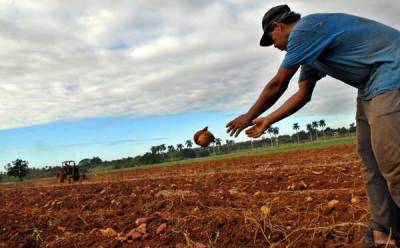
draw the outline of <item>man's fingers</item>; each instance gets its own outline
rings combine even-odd
[[[239,134],[245,127],[241,127],[237,125],[232,124],[227,130],[227,134],[228,132],[230,136],[232,136],[237,137]]]
[[[251,128],[250,128],[245,131],[247,135],[248,134],[249,135],[250,133],[250,135],[254,133],[254,129],[256,128],[253,127]]]
[[[251,134],[248,134],[248,136],[253,138],[257,138],[261,135],[259,131],[254,131],[256,132],[252,132]]]
[[[254,134],[252,133],[248,133],[247,136],[253,138]]]
[[[235,138],[236,138],[244,128],[240,128],[236,131]]]
[[[261,136],[261,135],[262,134],[258,133],[254,135],[253,138],[257,138]]]
[[[246,134],[250,137],[255,138],[260,137],[262,134],[261,130],[259,129],[255,126],[251,128],[247,130],[246,129]]]
[[[254,125],[260,122],[260,118],[257,118],[253,120],[252,123]]]
[[[234,128],[236,129],[231,132],[231,136],[237,137],[235,135],[239,128]]]
[[[256,124],[250,128],[246,130],[246,134],[252,136],[253,136],[257,133],[259,132],[258,126]]]
[[[231,125],[233,122],[233,120],[226,124],[226,127],[232,126]]]
[[[234,123],[233,123],[228,127],[227,132],[228,133],[232,132],[232,131],[237,129],[239,127]]]
[[[232,136],[233,136],[237,129],[236,126],[234,129],[233,127],[230,131],[229,135]]]
[[[250,137],[253,137],[254,138],[257,134],[258,133],[255,129],[253,132],[248,133],[249,138]]]

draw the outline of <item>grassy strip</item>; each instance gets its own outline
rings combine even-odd
[[[271,146],[259,148],[250,149],[246,149],[235,151],[225,154],[209,155],[211,156],[200,158],[190,159],[174,161],[161,163],[144,165],[140,166],[117,169],[109,168],[111,167],[101,166],[97,167],[93,170],[86,174],[99,174],[118,173],[124,171],[129,171],[139,169],[159,167],[170,166],[181,164],[190,164],[200,162],[212,161],[216,161],[234,158],[243,157],[259,156],[272,154],[277,153],[283,153],[293,151],[308,149],[324,148],[332,146],[351,144],[355,144],[355,136],[351,134],[351,136],[332,138],[324,140],[321,137],[319,141],[302,143],[298,144],[284,144],[277,147],[276,146],[272,147]],[[55,178],[52,177],[50,178],[31,179],[23,182],[45,181],[48,180],[52,180]],[[1,182],[0,180],[0,184],[13,183],[20,183],[18,182]]]
[[[96,168],[88,174],[100,174],[134,170],[138,169],[160,167],[167,166],[171,166],[179,164],[190,164],[199,162],[216,161],[234,158],[243,157],[259,156],[272,154],[277,153],[281,153],[300,150],[307,149],[326,148],[326,147],[342,145],[351,144],[355,144],[355,136],[351,134],[351,136],[332,138],[324,140],[321,137],[319,141],[296,144],[286,144],[278,146],[271,147],[271,146],[259,148],[250,149],[246,149],[235,151],[225,154],[210,155],[210,156],[201,158],[189,159],[168,162],[153,164],[151,164],[133,167],[117,169],[113,169],[109,167],[105,167],[101,166]]]

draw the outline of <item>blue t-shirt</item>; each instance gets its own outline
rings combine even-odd
[[[384,92],[400,89],[400,31],[375,21],[347,14],[335,13],[333,14],[314,14],[306,16],[300,19],[293,29],[289,37],[287,48],[287,53],[281,66],[285,68],[293,68],[301,66],[300,81],[308,79],[318,80],[326,75],[333,77],[357,88],[359,97],[364,100],[368,100]]]

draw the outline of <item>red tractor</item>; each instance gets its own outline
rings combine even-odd
[[[75,161],[63,161],[60,169],[57,173],[57,180],[59,183],[63,183],[65,179],[66,180],[70,183],[71,182],[80,180],[80,176],[78,167],[76,166]]]

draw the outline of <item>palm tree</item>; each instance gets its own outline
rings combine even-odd
[[[350,126],[349,133],[353,132],[355,128],[355,124],[353,123],[351,123]]]
[[[175,149],[173,145],[169,145],[168,148],[168,152],[172,152],[176,150]]]
[[[230,147],[234,145],[234,140],[228,140],[227,138],[226,143],[226,145],[229,151],[231,150]]]
[[[276,142],[277,147],[279,144],[279,136],[278,138],[279,132],[279,128],[278,127],[274,127],[273,132],[274,136],[275,134]]]
[[[153,146],[149,149],[151,149],[151,153],[153,154],[157,154],[160,150],[160,146]]]
[[[183,150],[183,146],[184,145],[180,144],[175,145],[177,146],[177,150],[182,151]]]
[[[298,123],[294,123],[293,125],[293,129],[295,130],[297,137],[298,145],[299,143],[299,138],[298,131],[300,128]]]
[[[313,121],[312,124],[312,126],[315,132],[316,136],[316,140],[318,141],[318,126],[319,126],[317,121]]]
[[[324,133],[325,129],[324,129],[326,125],[325,120],[321,119],[319,122],[319,126],[322,130],[324,139],[325,139],[325,134]]]
[[[187,140],[185,143],[187,147],[187,148],[191,148],[193,144],[191,140]]]
[[[159,147],[159,151],[162,152],[166,150],[166,145],[165,144],[161,144]]]
[[[312,134],[313,128],[311,124],[307,124],[306,127],[306,128],[309,132],[311,141],[313,141]]]
[[[268,144],[267,142],[267,138],[263,135],[261,139],[262,139],[262,144],[265,143],[266,148]]]
[[[271,134],[270,135],[271,142],[271,146],[273,146],[273,140],[272,136],[274,132],[274,127],[270,126],[267,130],[267,133]]]
[[[230,151],[229,143],[230,145],[230,143],[228,139],[226,139],[226,144],[225,144],[227,151]]]
[[[220,152],[221,141],[222,141],[220,138],[216,138],[215,140],[215,144],[218,148],[218,152]]]

